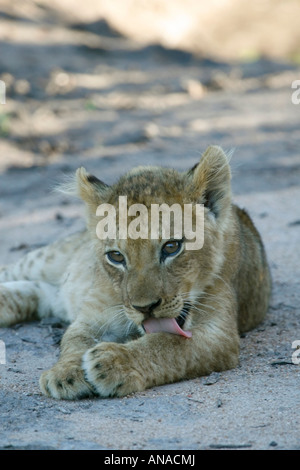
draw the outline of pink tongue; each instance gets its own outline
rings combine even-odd
[[[146,333],[165,332],[174,334],[181,335],[187,338],[191,338],[192,334],[190,331],[185,331],[181,329],[175,319],[176,318],[150,318],[143,323]]]

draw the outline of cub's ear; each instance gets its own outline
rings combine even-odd
[[[230,207],[231,201],[231,175],[228,158],[220,147],[216,146],[210,146],[204,153],[199,163],[192,168],[188,173],[191,183],[190,189],[192,192],[192,196],[197,198],[197,202],[201,203],[211,211],[216,218],[221,217],[225,210]]]
[[[82,168],[77,169],[76,173],[77,193],[80,197],[84,201],[89,204],[99,204],[102,200],[109,187],[109,186],[97,178],[96,176],[88,174],[84,167],[80,167]]]
[[[77,169],[76,173],[72,177],[65,180],[62,184],[58,186],[57,190],[65,194],[81,197],[80,198],[84,201],[89,205],[99,205],[103,198],[109,187],[95,176],[88,174],[85,168],[82,167]]]

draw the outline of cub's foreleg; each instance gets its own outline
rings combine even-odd
[[[151,387],[179,381],[209,374],[214,371],[220,371],[236,367],[238,363],[239,343],[237,332],[231,330],[231,339],[226,339],[221,331],[217,331],[218,326],[211,325],[216,334],[214,340],[210,334],[210,327],[192,331],[194,336],[190,339],[168,333],[158,333],[148,334],[136,340],[125,344],[107,343],[101,343],[87,351],[83,359],[83,366],[86,378],[94,387],[97,393],[102,397],[123,396],[135,392],[142,391]]]
[[[100,342],[111,341],[115,344],[129,340],[138,335],[135,325],[129,322],[125,314],[115,305],[104,308],[103,304],[94,299],[94,301],[87,302],[76,319],[68,328],[62,339],[60,347],[60,356],[58,362],[49,370],[44,372],[40,379],[40,385],[41,389],[44,394],[55,398],[64,399],[75,399],[90,396],[95,394],[95,390],[92,384],[87,381],[84,370],[82,367],[82,359],[85,352]]]
[[[236,305],[233,297],[224,291],[220,290],[219,295],[210,296],[208,301],[203,301],[201,311],[190,312],[194,317],[193,324],[189,328],[192,332],[192,338],[186,338],[175,334],[159,332],[147,334],[135,340],[125,344],[107,343],[101,343],[88,350],[83,357],[83,367],[86,379],[92,384],[99,395],[103,397],[115,396],[119,397],[155,386],[210,374],[214,371],[220,371],[237,367],[239,356],[239,337],[236,318]],[[222,298],[222,305],[217,299]]]
[[[40,387],[42,392],[46,395],[54,398],[63,399],[75,399],[87,397],[93,395],[93,386],[86,381],[82,367],[82,356],[86,350],[96,344],[93,338],[93,332],[88,323],[77,320],[69,326],[61,341],[61,353],[58,362],[49,370],[44,372],[40,378]]]

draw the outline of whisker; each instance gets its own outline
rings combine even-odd
[[[227,288],[229,292],[232,292],[232,288],[231,287],[220,275],[216,274],[215,273],[214,277],[222,281]]]
[[[114,324],[116,326],[126,319],[125,314],[123,307],[123,305],[116,305],[112,307],[109,307],[103,310],[103,313],[107,313],[108,311],[112,311],[111,317],[109,318],[103,323],[103,318],[101,318],[94,323],[93,325],[93,329],[94,329],[97,336],[103,335],[108,332],[110,327],[111,328]]]
[[[212,306],[208,304],[200,303],[202,302],[195,301],[193,305],[193,306],[197,307],[196,306],[208,308],[214,311],[218,310]]]
[[[217,308],[216,308],[208,303],[212,301],[213,301],[218,305],[222,306],[222,305],[219,298],[215,295],[211,294],[206,295],[207,293],[202,292],[198,294],[198,293],[185,292],[181,294],[185,303],[189,303],[190,306],[193,307],[200,312],[205,313],[205,309],[208,309],[212,311],[217,311]],[[206,298],[206,296],[208,296],[210,301],[205,303],[200,301],[201,298],[201,300]]]

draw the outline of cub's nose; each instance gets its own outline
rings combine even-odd
[[[145,306],[141,306],[133,305],[134,308],[140,312],[146,315],[150,316],[155,308],[157,308],[161,303],[162,299],[159,299],[159,300],[153,303],[149,304]]]

